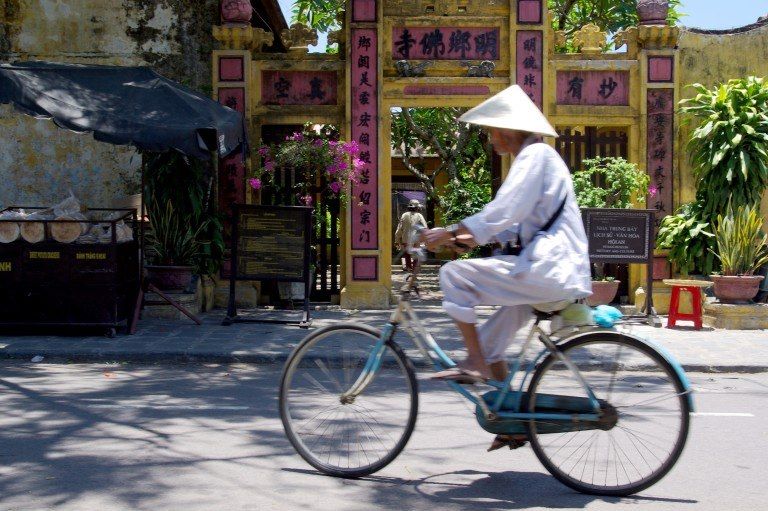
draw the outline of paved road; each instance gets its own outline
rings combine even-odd
[[[276,388],[279,372],[274,366],[166,366],[21,364],[0,362],[0,509],[5,510],[243,510],[472,510],[541,509],[746,510],[765,509],[765,461],[768,455],[768,375],[691,375],[697,390],[698,412],[687,449],[678,465],[665,480],[635,498],[619,499],[599,498],[577,494],[560,485],[542,469],[529,448],[485,454],[490,437],[474,425],[466,405],[440,384],[423,381],[422,408],[416,432],[402,456],[380,474],[364,480],[348,481],[319,476],[291,451],[276,415]]]

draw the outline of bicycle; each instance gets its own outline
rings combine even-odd
[[[627,333],[591,326],[574,326],[550,333],[543,326],[559,312],[536,311],[536,319],[505,381],[487,381],[490,390],[480,394],[475,387],[448,381],[449,386],[474,404],[478,424],[489,433],[515,435],[526,434],[539,461],[560,482],[582,493],[610,496],[625,496],[644,490],[662,479],[679,459],[687,439],[693,403],[692,390],[681,366],[665,351],[646,340]],[[316,469],[331,476],[357,478],[369,475],[389,465],[403,450],[415,427],[418,405],[418,387],[414,365],[393,337],[400,327],[406,330],[423,356],[438,372],[456,365],[423,326],[411,304],[411,289],[407,283],[401,290],[398,305],[381,331],[363,324],[347,323],[325,327],[307,336],[288,358],[281,381],[279,400],[280,414],[287,437],[300,456]],[[534,338],[545,345],[530,361],[526,359]]]

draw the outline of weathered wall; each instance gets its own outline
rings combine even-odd
[[[679,72],[680,98],[693,97],[694,91],[686,86],[693,83],[701,83],[709,87],[726,82],[730,79],[741,78],[751,75],[760,76],[768,76],[768,22],[749,26],[729,32],[712,31],[708,33],[683,29],[679,43]],[[684,116],[679,124],[677,140],[678,148],[678,166],[679,172],[678,201],[685,202],[693,200],[695,196],[695,183],[685,147],[697,122],[686,123]]]
[[[206,93],[210,91],[210,55],[213,48],[211,26],[218,22],[218,0],[0,0],[0,62],[30,59],[80,63],[126,65],[150,65],[162,74]],[[12,204],[48,204],[64,196],[70,188],[87,204],[95,207],[111,204],[114,199],[136,192],[140,159],[133,149],[95,142],[89,135],[79,135],[56,128],[50,121],[40,121],[18,114],[5,105],[0,108],[0,207]]]

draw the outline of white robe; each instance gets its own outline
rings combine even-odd
[[[484,356],[489,363],[505,360],[504,352],[517,333],[531,318],[531,304],[583,298],[591,294],[591,281],[587,241],[569,170],[556,151],[546,144],[536,143],[532,136],[526,142],[514,162],[508,176],[494,199],[483,210],[461,222],[472,234],[479,244],[510,239],[513,233],[518,232],[524,248],[519,256],[502,256],[449,262],[440,269],[440,282],[444,295],[443,307],[452,318],[465,323],[478,323],[474,307],[480,305],[503,306],[478,329]],[[547,233],[540,231],[555,213],[566,196],[565,209]]]

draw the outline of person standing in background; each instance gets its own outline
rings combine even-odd
[[[408,210],[404,213],[399,221],[395,234],[395,242],[398,250],[403,250],[410,242],[409,237],[414,227],[419,226],[426,228],[427,224],[425,218],[420,212],[422,205],[418,200],[414,199],[409,201]],[[404,255],[405,260],[404,271],[413,272],[414,268],[414,261],[410,254],[406,251]]]

